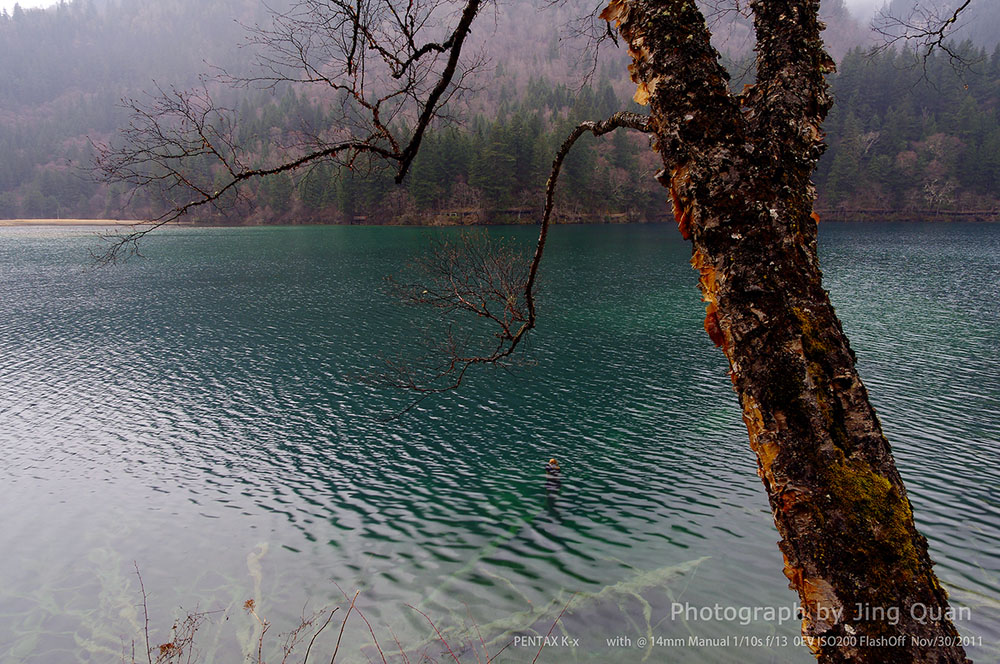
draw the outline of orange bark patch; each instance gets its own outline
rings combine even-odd
[[[704,324],[704,328],[715,345],[722,348],[728,354],[728,344],[719,319],[717,301],[717,271],[714,266],[700,251],[696,251],[691,260],[691,265],[699,271],[699,286],[702,292],[702,300],[708,303]]]
[[[791,587],[797,590],[802,586],[803,580],[803,570],[792,565],[786,556],[784,556],[784,564],[782,572],[789,580]]]
[[[691,236],[691,208],[684,203],[679,192],[681,185],[687,183],[689,179],[686,168],[674,168],[671,173],[669,189],[672,203],[675,220],[678,224],[678,228],[682,236],[686,240],[690,240]]]
[[[652,91],[646,82],[640,82],[632,99],[638,104],[643,106],[647,106],[652,95]]]
[[[621,16],[626,8],[625,3],[621,0],[611,0],[608,6],[600,13],[599,18],[609,22],[618,21],[620,22]]]
[[[638,69],[638,66],[634,62],[628,65],[627,69],[630,75],[630,78],[633,82],[639,84],[640,80]]]
[[[758,459],[758,473],[770,488],[776,486],[777,482],[772,470],[772,466],[780,451],[780,446],[774,442],[770,442],[763,436],[765,429],[762,413],[758,404],[749,394],[745,394],[742,399],[743,411],[743,419],[748,432],[751,447]]]
[[[816,578],[807,578],[803,569],[793,566],[786,556],[784,560],[783,574],[789,579],[791,588],[799,592],[803,612],[802,631],[807,645],[814,654],[819,652],[820,640],[812,635],[825,633],[832,627],[843,620],[846,608],[836,595],[834,588],[827,580]]]
[[[717,290],[717,271],[710,265],[702,265],[699,269],[700,274],[699,281],[699,287],[703,294],[703,300],[709,302],[715,302]]]
[[[706,285],[710,283],[714,286],[715,282],[713,278],[710,282],[706,277],[707,273],[714,272],[714,267],[700,250],[696,250],[689,262],[694,269],[698,270],[700,274],[699,286],[702,290],[703,296],[703,301],[708,301],[714,298],[715,294],[711,291],[705,292]]]
[[[691,233],[690,226],[691,218],[689,212],[677,207],[675,202],[674,212],[679,231],[681,234],[683,239],[687,240],[691,240]]]
[[[775,479],[772,470],[772,466],[780,451],[780,446],[776,443],[771,442],[758,444],[756,450],[762,469],[769,480],[769,482],[773,487]],[[790,507],[794,500],[786,506]],[[794,496],[789,497],[794,499]]]
[[[786,487],[777,497],[780,502],[780,509],[787,513],[801,503],[805,496],[802,492],[789,489]],[[777,445],[772,444],[764,447],[769,447],[774,449],[768,451],[771,455],[770,462],[772,463],[777,454]]]
[[[806,618],[811,624],[811,630],[821,633],[825,632],[844,619],[844,606],[837,596],[832,585],[824,579],[802,577],[799,590]]]
[[[710,338],[717,347],[724,347],[725,343],[725,338],[720,326],[718,317],[717,306],[714,302],[710,302],[706,309],[706,316],[704,320],[704,327]]]
[[[757,450],[760,434],[764,431],[763,417],[758,404],[749,394],[745,394],[743,401],[743,419],[747,428],[752,449]]]

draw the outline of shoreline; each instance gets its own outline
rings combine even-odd
[[[825,223],[849,224],[854,223],[952,223],[956,222],[995,223],[1000,221],[1000,215],[993,213],[930,213],[925,216],[911,213],[873,214],[869,211],[858,211],[855,215],[847,211],[818,211],[821,225]],[[174,221],[166,225],[193,228],[257,228],[287,226],[373,226],[427,228],[538,225],[534,222],[450,224],[433,223],[428,224],[384,223],[340,223],[320,222],[262,224],[218,223],[191,221]],[[19,218],[15,219],[0,219],[0,228],[25,227],[125,227],[148,224],[148,221],[131,219],[84,219],[80,218],[42,219]],[[619,222],[593,221],[553,222],[553,225],[567,226],[574,225],[654,225],[671,224],[674,220],[666,216],[663,220]]]
[[[0,227],[45,226],[131,226],[146,223],[139,220],[103,219],[30,219],[20,218],[18,219],[0,219]]]

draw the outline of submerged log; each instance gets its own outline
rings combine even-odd
[[[467,649],[472,651],[471,660],[484,652],[494,656],[510,645],[515,636],[545,637],[548,630],[569,636],[562,624],[567,618],[578,617],[587,625],[594,624],[594,614],[610,607],[619,612],[627,622],[636,628],[637,637],[645,637],[645,646],[635,651],[643,653],[642,661],[646,661],[655,651],[655,638],[657,634],[651,605],[646,598],[654,591],[670,591],[671,584],[696,570],[709,557],[701,557],[656,569],[644,571],[638,570],[630,577],[595,592],[582,591],[574,593],[561,592],[544,605],[535,607],[525,596],[526,610],[509,614],[482,625],[469,625],[462,613],[453,613],[449,624],[420,641],[403,649],[407,659],[419,662],[426,651],[439,646],[460,655]],[[635,623],[627,605],[628,601],[638,605],[642,612],[641,624]],[[496,579],[516,589],[512,582],[501,576]],[[445,606],[439,606],[434,615],[440,615]]]

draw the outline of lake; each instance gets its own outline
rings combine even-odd
[[[256,614],[271,624],[263,645],[267,661],[278,661],[285,634],[311,613],[354,597],[388,655],[400,649],[453,661],[431,637],[430,618],[464,663],[508,645],[496,662],[532,662],[546,633],[551,636],[538,662],[811,662],[807,649],[793,644],[799,630],[769,511],[722,355],[707,338],[688,246],[670,226],[554,227],[541,273],[540,320],[529,349],[531,366],[475,373],[460,391],[424,400],[399,418],[414,397],[357,380],[428,332],[423,315],[392,300],[383,284],[436,238],[459,231],[376,227],[174,228],[147,239],[144,259],[104,269],[92,266],[89,251],[100,245],[91,228],[0,228],[0,524],[0,661],[40,663],[117,662],[143,650],[142,574],[153,645],[168,641],[172,621],[187,611],[210,612],[195,640],[203,662],[238,662],[257,648],[260,625],[242,606],[253,598]],[[1000,650],[1000,225],[926,224],[823,224],[820,245],[826,280],[910,493],[917,519],[955,606],[969,611],[957,624],[977,661],[998,661]],[[380,660],[363,621],[351,617],[337,662]],[[560,490],[547,489],[542,466],[552,456],[563,464]],[[344,611],[316,643],[328,661]],[[534,228],[492,230],[530,246]]]

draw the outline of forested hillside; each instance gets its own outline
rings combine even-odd
[[[1000,204],[1000,46],[991,53],[966,43],[955,48],[970,65],[960,68],[941,52],[925,60],[909,52],[888,51],[874,57],[856,50],[848,54],[839,65],[839,72],[832,80],[836,103],[825,124],[830,146],[815,175],[821,209],[852,217],[852,211],[863,210],[879,215],[916,216],[920,213],[995,212]]]
[[[254,182],[244,191],[245,203],[227,214],[213,213],[200,220],[230,223],[460,223],[534,220],[554,150],[576,122],[634,106],[621,51],[605,50],[586,86],[580,86],[593,61],[579,42],[567,39],[582,6],[523,0],[504,4],[500,13],[475,32],[475,49],[484,53],[490,63],[477,90],[455,109],[460,122],[438,127],[425,144],[408,178],[400,188],[380,173],[320,166],[304,174]],[[0,14],[0,201],[0,217],[131,217],[155,214],[163,203],[150,191],[131,199],[92,182],[87,171],[92,155],[90,140],[106,141],[126,119],[118,100],[160,87],[195,85],[214,65],[236,73],[252,66],[251,52],[238,48],[246,26],[265,21],[267,12],[258,0],[224,0],[208,3],[184,0],[76,0],[48,9]],[[906,52],[890,51],[873,57],[849,47],[865,38],[838,0],[824,2],[831,50],[840,58],[840,72],[830,77],[837,103],[827,123],[829,149],[815,178],[824,215],[920,216],[927,213],[990,212],[1000,200],[1000,50],[988,52],[969,44],[961,46],[973,67],[956,70],[947,59],[935,56],[925,62]],[[653,221],[668,218],[662,188],[651,178],[656,166],[644,138],[619,132],[599,140],[582,138],[566,164],[559,196],[560,221]],[[223,103],[237,111],[240,143],[262,163],[307,128],[328,125],[333,115],[330,98],[280,87],[271,91],[225,89],[208,82]],[[726,14],[713,23],[717,36],[726,38],[734,59],[734,86],[741,86],[745,72],[749,29],[744,19]]]

